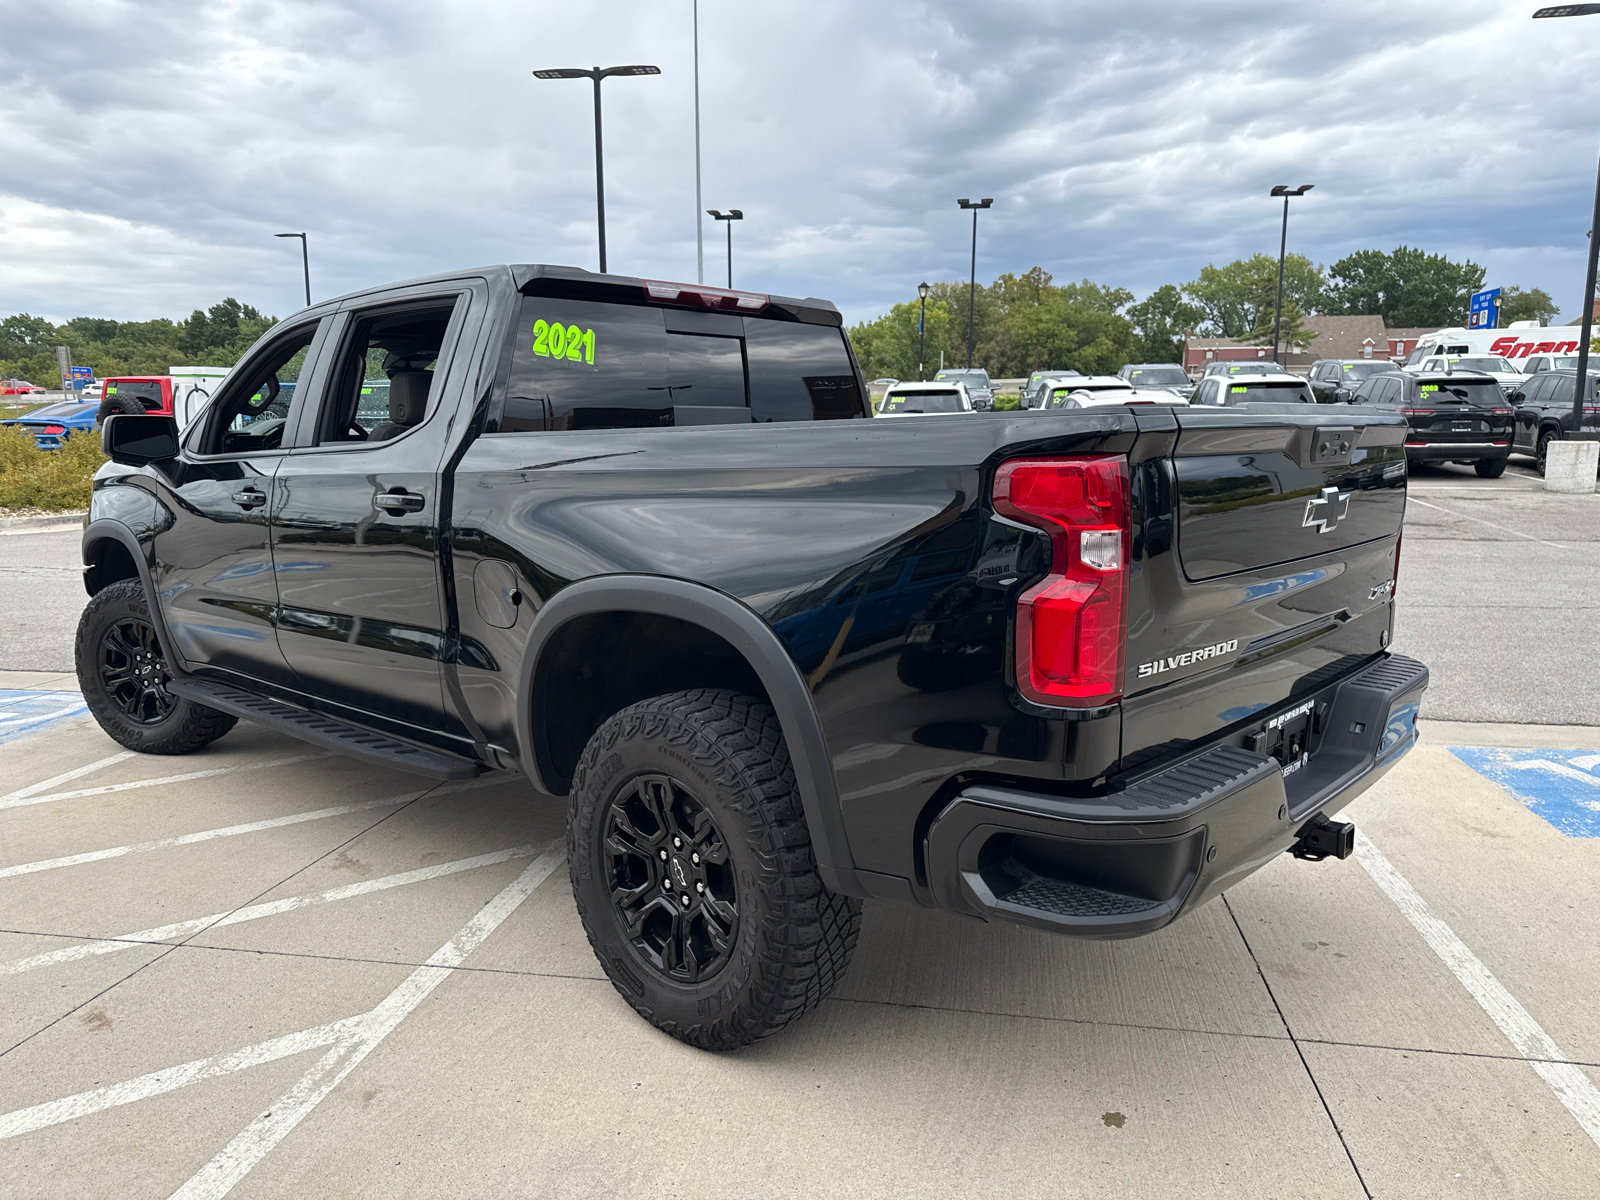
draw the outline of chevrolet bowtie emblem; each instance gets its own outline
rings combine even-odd
[[[1302,526],[1308,528],[1315,528],[1320,533],[1332,533],[1347,514],[1351,493],[1342,493],[1333,487],[1324,487],[1318,496],[1307,501]]]

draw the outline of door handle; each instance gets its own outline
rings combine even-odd
[[[243,489],[231,496],[232,501],[241,507],[247,509],[253,509],[263,505],[268,501],[265,493],[252,487]]]
[[[393,515],[419,512],[425,507],[425,500],[423,496],[405,491],[404,489],[397,488],[388,492],[379,494],[374,501],[375,506]]]

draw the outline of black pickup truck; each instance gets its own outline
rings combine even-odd
[[[580,917],[605,971],[628,1002],[665,1031],[702,1048],[730,1048],[770,1034],[818,1003],[846,970],[865,898],[894,899],[1086,938],[1130,937],[1163,927],[1286,851],[1311,859],[1349,854],[1354,829],[1330,818],[1410,749],[1427,669],[1388,652],[1406,483],[1403,416],[1374,410],[1289,404],[1202,410],[1170,405],[874,420],[836,308],[826,303],[529,265],[446,274],[335,299],[296,314],[262,338],[186,430],[154,414],[110,417],[82,545],[89,601],[76,640],[82,693],[107,734],[140,752],[181,754],[222,736],[241,717],[366,759],[444,780],[507,771],[568,802],[569,871]]]

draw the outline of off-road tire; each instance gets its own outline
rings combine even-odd
[[[1475,460],[1474,465],[1475,473],[1482,478],[1492,479],[1501,477],[1505,472],[1508,461],[1506,457]]]
[[[732,1050],[772,1035],[817,1006],[843,977],[860,931],[861,901],[828,891],[819,876],[790,758],[778,719],[769,705],[731,690],[697,689],[658,696],[635,704],[610,717],[590,739],[576,768],[569,802],[568,864],[575,903],[591,945],[616,990],[641,1016],[675,1038],[704,1050]],[[605,847],[613,810],[638,784],[669,777],[711,818],[725,848],[737,915],[724,962],[694,983],[674,978],[635,943],[612,893],[619,858]]]
[[[80,689],[90,711],[103,731],[123,746],[142,753],[169,755],[185,754],[222,737],[234,727],[238,718],[166,693],[161,683],[167,678],[164,648],[155,639],[155,629],[142,583],[135,578],[112,583],[91,598],[80,619],[75,642],[75,660]],[[158,698],[161,711],[145,721],[129,714],[127,704],[107,682],[106,653],[122,654],[109,644],[118,631],[147,630],[156,655],[149,664],[151,686],[163,694]]]
[[[142,402],[131,397],[112,396],[103,399],[97,411],[96,424],[102,424],[111,415],[144,415],[147,411]]]

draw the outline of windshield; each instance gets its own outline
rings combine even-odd
[[[1385,362],[1361,362],[1343,364],[1342,369],[1345,378],[1360,381],[1373,375],[1393,370],[1392,364]]]
[[[938,372],[935,377],[936,381],[964,383],[968,388],[988,389],[989,381],[985,371],[975,370],[951,370]]]
[[[1274,374],[1287,373],[1280,365],[1269,360],[1256,360],[1229,365],[1227,375],[1252,374]]]
[[[890,393],[879,403],[879,413],[958,413],[964,411],[958,393],[941,389],[898,392]]]
[[[1129,381],[1136,386],[1146,387],[1187,386],[1189,382],[1188,377],[1182,369],[1177,367],[1155,367],[1130,370]]]
[[[1560,369],[1575,370],[1577,366],[1577,355],[1571,355],[1569,356],[1555,356],[1550,359],[1550,369]]]
[[[1251,381],[1228,385],[1221,402],[1228,405],[1258,402],[1283,403],[1314,403],[1314,399],[1306,385],[1297,379]]]
[[[1456,383],[1439,380],[1420,384],[1418,401],[1422,404],[1465,402],[1484,407],[1498,407],[1504,404],[1503,394],[1496,382],[1485,380],[1470,380]]]
[[[1504,358],[1487,356],[1457,357],[1452,356],[1447,360],[1454,370],[1473,371],[1521,373],[1517,367]]]

